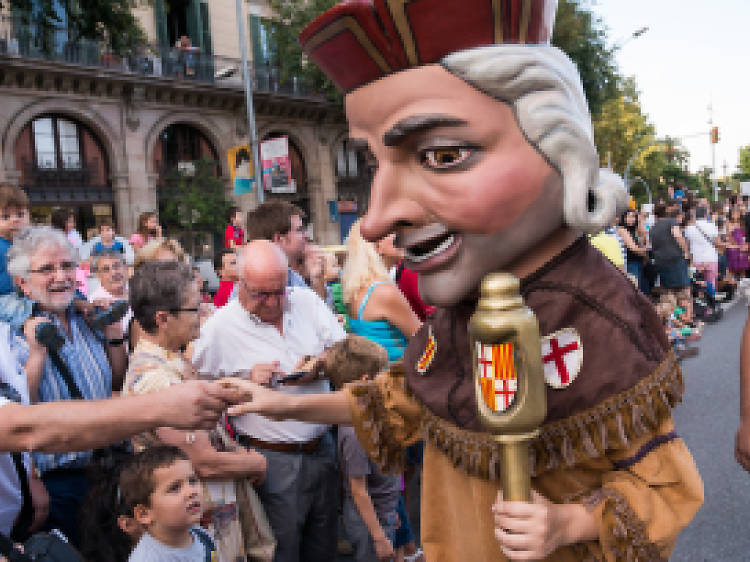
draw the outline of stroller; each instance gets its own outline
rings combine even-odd
[[[723,312],[715,298],[713,289],[704,278],[703,272],[696,270],[691,282],[691,290],[693,302],[693,314],[696,319],[708,323],[716,322],[722,318]]]

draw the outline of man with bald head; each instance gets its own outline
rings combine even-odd
[[[345,333],[335,317],[315,293],[305,287],[287,287],[288,265],[285,253],[271,241],[253,240],[240,249],[238,255],[239,280],[237,284],[238,297],[214,313],[201,329],[201,337],[196,341],[193,359],[197,371],[212,373],[240,373],[259,384],[269,384],[277,378],[293,373],[305,357],[318,355],[326,348],[345,337]],[[278,562],[297,561],[328,561],[336,546],[336,526],[338,478],[334,457],[334,445],[326,425],[292,421],[274,421],[251,413],[234,419],[240,445],[258,450],[267,457],[267,478],[259,492],[278,543],[274,560]],[[328,380],[313,380],[308,376],[292,383],[280,384],[280,391],[292,394],[329,392]]]

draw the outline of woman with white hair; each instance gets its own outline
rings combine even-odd
[[[374,245],[363,239],[360,233],[360,221],[352,225],[347,242],[347,255],[342,274],[343,295],[350,317],[348,323],[350,330],[354,333],[372,340],[384,347],[388,353],[389,362],[396,361],[402,357],[408,340],[420,327],[421,323],[406,299],[391,279]]]

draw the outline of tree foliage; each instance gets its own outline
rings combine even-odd
[[[51,38],[54,31],[64,27],[68,34],[68,41],[74,43],[81,39],[88,39],[102,44],[108,51],[118,54],[124,54],[145,42],[146,36],[137,19],[133,14],[133,9],[137,4],[136,0],[78,0],[72,1],[50,0],[41,0],[37,3],[30,0],[0,0],[0,7],[5,8],[10,7],[18,22],[34,28],[43,50],[50,51],[52,44]]]
[[[339,0],[270,0],[270,5],[279,23],[272,28],[272,39],[279,59],[278,63],[282,71],[282,80],[294,75],[300,77],[317,91],[338,102],[342,100],[341,94],[330,80],[312,63],[304,55],[298,41],[299,34],[305,26],[322,13],[337,4]]]
[[[175,233],[184,233],[184,248],[192,254],[196,254],[194,233],[203,232],[215,235],[221,234],[231,204],[226,197],[224,183],[216,174],[217,163],[210,159],[203,158],[192,163],[195,169],[189,173],[176,169],[172,170],[167,176],[164,183],[160,188],[160,199],[162,203],[160,216],[168,230]]]
[[[739,174],[743,177],[737,178],[742,181],[746,181],[750,180],[750,145],[746,146],[740,147],[739,152],[739,164],[738,162]]]
[[[619,79],[613,51],[606,46],[606,30],[601,20],[577,0],[559,0],[552,43],[563,51],[571,58],[578,68],[591,113],[596,116],[601,112],[605,103],[618,95]]]

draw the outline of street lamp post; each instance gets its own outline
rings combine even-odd
[[[258,143],[252,93],[253,89],[248,66],[247,47],[245,35],[244,16],[242,8],[242,0],[236,0],[236,7],[239,37],[240,49],[242,60],[242,68],[246,101],[246,107],[251,154],[255,178],[257,202],[260,204],[264,202],[264,192],[262,182],[262,177],[261,162],[259,156]]]
[[[642,178],[640,176],[636,176],[631,184],[631,185],[637,182],[639,182],[643,184],[646,189],[648,197],[648,201],[649,205],[652,205],[652,195],[649,184]]]

